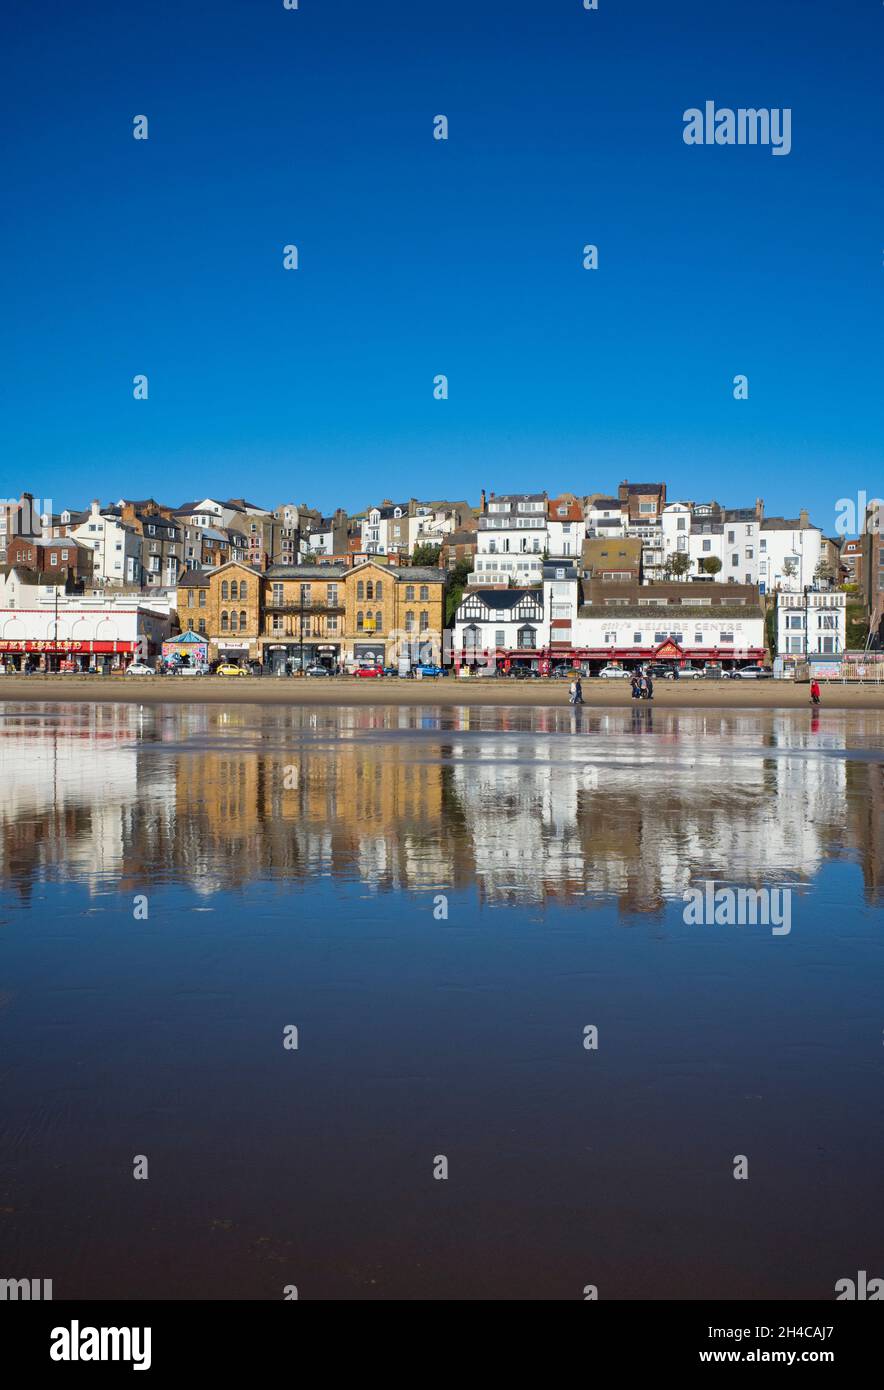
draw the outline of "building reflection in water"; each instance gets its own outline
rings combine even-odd
[[[0,723],[0,747],[6,792],[0,813],[3,884],[25,898],[44,877],[74,880],[96,891],[135,891],[173,881],[208,896],[263,878],[305,883],[320,875],[357,881],[375,891],[475,888],[487,904],[617,901],[623,913],[656,912],[697,879],[714,878],[743,883],[810,882],[827,859],[847,858],[861,865],[867,900],[878,901],[882,884],[882,717],[875,713],[796,713],[624,710],[357,707],[342,709],[59,704],[39,707],[9,704]]]

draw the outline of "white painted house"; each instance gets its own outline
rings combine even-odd
[[[815,589],[804,593],[778,591],[776,603],[778,655],[788,657],[804,657],[837,656],[844,651],[846,644],[846,592]]]

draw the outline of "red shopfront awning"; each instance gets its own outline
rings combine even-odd
[[[0,640],[0,652],[60,654],[61,655],[78,654],[109,654],[134,653],[137,649],[137,643],[133,641],[76,641],[64,639],[60,640],[51,639],[41,640],[21,639],[23,640]]]

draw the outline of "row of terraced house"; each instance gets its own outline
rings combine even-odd
[[[774,643],[780,652],[836,654],[845,647],[843,584],[853,581],[871,615],[884,613],[880,537],[830,537],[801,510],[795,517],[768,516],[759,498],[750,507],[668,499],[665,482],[624,482],[612,494],[482,493],[478,505],[447,499],[391,501],[349,515],[342,507],[327,516],[306,504],[284,503],[269,509],[243,499],[206,497],[170,507],[148,498],[60,511],[28,493],[0,503],[0,576],[12,603],[45,613],[38,641],[46,666],[63,653],[52,649],[75,595],[107,607],[102,633],[115,628],[110,609],[146,605],[154,634],[156,613],[166,604],[171,632],[191,630],[205,639],[210,660],[231,660],[272,671],[318,664],[334,669],[360,662],[448,661],[456,666],[530,664],[541,670],[572,658],[592,670],[605,661],[632,663],[657,657],[686,663],[760,661]],[[0,604],[0,653],[27,649],[29,620]],[[765,611],[777,602],[773,641]]]

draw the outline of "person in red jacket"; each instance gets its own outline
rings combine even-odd
[[[813,680],[810,687],[811,700],[813,705],[819,705],[820,701],[820,687],[817,680]]]

